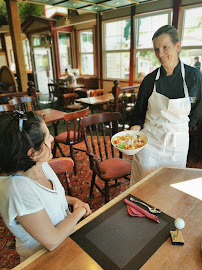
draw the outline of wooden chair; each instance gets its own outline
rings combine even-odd
[[[40,109],[39,106],[38,99],[34,97],[28,96],[26,97],[18,97],[11,99],[7,102],[10,102],[8,103],[14,105],[17,110],[24,111],[24,112],[31,111],[39,110]]]
[[[77,94],[75,93],[68,93],[63,95],[64,103],[64,108],[69,110],[71,111],[80,110],[84,107],[81,104],[75,103],[75,98],[76,100]]]
[[[118,112],[106,112],[104,113],[90,115],[80,120],[80,124],[84,131],[84,136],[87,150],[85,151],[89,157],[90,163],[90,168],[93,172],[90,191],[90,196],[92,196],[93,189],[94,185],[105,197],[105,203],[109,201],[109,188],[116,186],[125,182],[129,180],[128,176],[131,172],[131,163],[121,158],[120,154],[118,158],[115,156],[114,149],[111,143],[111,137],[119,131],[119,122],[123,116]],[[96,175],[105,182],[105,188],[101,189],[99,185],[95,182]],[[126,180],[119,182],[117,180],[121,178],[125,178]],[[114,181],[116,182],[109,186],[109,182]],[[95,134],[93,137],[93,130],[95,130]]]
[[[70,197],[71,195],[71,186],[69,176],[73,169],[74,163],[72,159],[70,158],[64,157],[60,157],[62,158],[54,158],[48,162],[48,163],[53,170],[57,175],[62,173],[64,174],[67,186],[67,192]]]
[[[16,109],[14,105],[8,104],[3,104],[1,106],[0,104],[0,109],[1,113],[3,111],[14,111]]]
[[[61,98],[62,98],[62,94],[59,92],[59,88],[58,84],[54,83],[49,83],[48,86],[49,96],[49,100],[51,103],[52,106],[54,102],[54,97]]]
[[[57,147],[59,148],[61,155],[65,157],[66,156],[63,152],[59,144],[60,143],[71,146],[70,147],[70,157],[73,159],[74,163],[74,173],[76,176],[76,167],[75,154],[74,150],[81,151],[85,152],[86,151],[72,146],[76,145],[84,140],[83,131],[81,128],[80,124],[80,120],[86,116],[88,115],[89,108],[87,108],[82,110],[74,112],[69,113],[64,116],[64,119],[67,123],[67,131],[60,134],[55,137],[55,141],[53,149],[53,156],[56,157],[56,151]]]

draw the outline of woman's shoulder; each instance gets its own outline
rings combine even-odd
[[[159,69],[160,68],[156,68],[155,70],[150,73],[146,75],[143,81],[146,80],[144,81],[151,80],[155,80],[156,75]]]
[[[197,68],[190,66],[186,64],[184,64],[186,74],[192,76],[200,78],[202,75],[200,71],[200,70],[197,69]]]
[[[150,73],[146,75],[141,84],[143,88],[145,85],[145,87],[150,86],[153,88],[153,85],[155,81],[156,75],[158,71],[159,68],[156,69]]]
[[[4,191],[7,190],[10,195],[13,191],[15,192],[17,190],[23,190],[27,188],[31,182],[28,178],[22,175],[15,174],[17,175],[12,175],[4,176],[0,177],[0,193],[1,193],[3,189]]]

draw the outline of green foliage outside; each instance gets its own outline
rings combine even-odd
[[[7,14],[6,5],[4,1],[5,0],[0,0],[0,26],[3,25],[8,25],[8,21]]]
[[[43,9],[43,5],[33,4],[32,3],[18,2],[18,7],[20,19],[21,23],[25,21],[27,19],[32,15],[41,16],[43,16],[44,12]],[[8,25],[8,18],[7,14],[6,3],[3,1],[5,0],[0,0],[0,25]]]

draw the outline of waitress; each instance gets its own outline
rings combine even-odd
[[[179,58],[179,54],[181,45],[177,31],[173,26],[165,25],[157,30],[154,34],[152,39],[156,57],[161,64],[161,67],[155,70],[144,78],[139,90],[138,99],[132,115],[131,130],[135,130],[143,132],[148,136],[149,140],[148,144],[139,152],[133,156],[131,179],[131,185],[133,185],[158,167],[163,166],[186,167],[187,156],[189,145],[189,127],[193,130],[202,114],[202,77],[200,71],[181,62]]]

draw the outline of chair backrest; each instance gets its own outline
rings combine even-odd
[[[74,165],[74,161],[70,158],[64,157],[60,157],[62,158],[53,158],[52,160],[48,161],[48,163],[53,170],[58,176],[59,180],[60,178],[61,183],[67,185],[67,189],[68,195],[72,196],[71,195],[71,188],[69,176],[73,169]],[[64,173],[65,179],[65,181],[63,181],[63,177],[62,179],[58,174],[62,174],[60,173]]]
[[[24,111],[24,112],[31,111],[39,110],[39,104],[37,98],[29,96],[27,97],[20,97],[14,98],[10,100],[9,99],[9,104],[10,104],[14,105],[17,110]]]
[[[64,106],[71,105],[69,104],[74,104],[75,100],[77,96],[77,94],[75,93],[68,93],[63,95],[64,102]]]
[[[50,94],[56,92],[54,91],[58,91],[58,84],[54,83],[49,83],[48,85],[48,89]]]
[[[67,123],[67,136],[66,140],[67,144],[76,144],[84,140],[83,130],[80,125],[80,121],[86,116],[88,115],[89,109],[90,108],[86,108],[84,109],[79,111],[68,113],[64,116],[64,119]],[[73,129],[73,136],[70,136],[71,129]]]
[[[90,161],[90,165],[91,169],[95,169],[100,160],[104,160],[115,156],[114,153],[114,148],[111,143],[111,138],[115,133],[119,132],[119,122],[122,118],[122,115],[118,112],[106,112],[104,113],[94,114],[87,117],[81,119],[80,124],[84,131],[84,135],[87,151],[86,153],[89,155]]]
[[[49,161],[48,162],[48,163],[56,174],[61,173],[66,173],[64,172],[70,173],[72,172],[74,164],[73,160],[70,158],[64,157],[60,157],[62,158],[54,158]]]
[[[1,105],[0,106],[0,111],[14,111],[16,109],[14,105],[10,104],[3,104]]]

